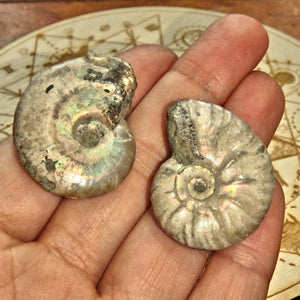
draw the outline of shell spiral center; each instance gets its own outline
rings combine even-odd
[[[185,200],[191,197],[196,200],[203,201],[210,197],[214,193],[215,189],[215,185],[216,183],[214,174],[208,169],[204,167],[198,166],[191,166],[183,168],[185,169],[177,175],[176,185],[177,187],[179,196],[181,200]]]
[[[90,116],[83,116],[77,120],[73,126],[73,138],[79,142],[83,147],[87,148],[91,148],[97,146],[104,135],[104,132],[103,127],[100,120],[97,118]]]

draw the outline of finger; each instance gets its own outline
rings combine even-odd
[[[261,300],[266,299],[269,283],[274,270],[279,250],[284,212],[284,197],[281,188],[277,182],[272,203],[266,216],[256,231],[243,241],[231,247],[214,253],[203,275],[191,295],[190,299],[240,299],[246,300],[254,299]]]
[[[168,88],[168,99],[174,100],[187,99],[198,99],[216,103],[222,105],[242,79],[257,66],[267,49],[268,45],[268,35],[264,28],[255,20],[249,17],[241,15],[229,15],[219,20],[209,27],[203,35],[176,63],[163,81],[160,82],[163,87]]]
[[[281,234],[283,222],[284,210],[284,198],[281,187],[276,183],[273,199],[267,214],[257,230],[246,239],[239,243],[233,246],[223,250],[215,252],[211,258],[204,274],[199,281],[189,299],[265,299],[268,289],[268,285],[274,270],[280,245]],[[226,109],[230,110],[236,114],[242,119],[248,123],[266,145],[270,142],[280,120],[284,109],[284,96],[282,91],[274,79],[263,73],[259,72],[252,72],[237,88],[225,104]],[[218,289],[212,288],[212,286],[218,286]]]
[[[0,181],[2,188],[0,198],[0,229],[5,235],[21,241],[30,241],[35,239],[48,221],[60,202],[60,197],[55,196],[45,191],[37,184],[32,180],[18,162],[11,137],[0,144]],[[176,57],[173,52],[158,46],[141,46],[139,49],[129,50],[122,54],[122,57],[127,60],[132,64],[139,82],[133,102],[132,110],[153,85],[167,70]],[[12,243],[8,239],[7,242]]]
[[[205,266],[207,256],[209,252],[203,251],[194,252],[195,250],[186,248],[173,241],[159,229],[150,212],[148,212],[135,227],[123,244],[105,273],[102,281],[99,290],[102,295],[111,295],[112,291],[115,295],[125,290],[130,294],[136,295],[140,297],[146,296],[147,290],[150,290],[157,294],[150,295],[155,299],[166,299],[170,298],[183,299],[189,295],[192,288],[195,284],[202,270]],[[283,108],[283,95],[278,85],[268,76],[262,73],[254,72],[248,75],[232,94],[232,96],[226,101],[225,105],[231,108],[237,114],[241,111],[241,117],[257,130],[264,142],[268,142],[276,129],[273,124],[278,124]],[[276,227],[277,241],[274,238],[274,249],[278,244],[278,239],[280,235],[277,229],[280,228],[282,219],[275,216],[273,222],[277,221]],[[267,116],[269,117],[264,119],[265,112],[271,110],[275,111]],[[255,110],[255,118],[250,117]],[[146,278],[155,279],[154,281],[146,280]],[[206,299],[215,299],[214,297],[208,298]],[[215,265],[220,267],[220,263]],[[141,275],[145,273],[145,277]],[[134,285],[130,284],[134,281]]]
[[[285,104],[283,91],[279,86],[276,81],[266,74],[261,72],[255,71],[245,78],[242,84],[238,86],[231,96],[228,101],[224,104],[225,108],[237,115],[244,121],[248,123],[254,131],[266,145],[268,145],[281,119],[284,109]]]
[[[10,247],[13,239],[16,242],[33,240],[43,227],[50,216],[60,201],[60,197],[45,192],[38,184],[33,181],[19,163],[14,148],[12,136],[0,143],[0,182],[1,186],[0,203],[0,232],[2,238],[5,243],[0,243],[2,248]]]
[[[157,45],[143,45],[136,48],[132,48],[122,53],[118,54],[118,57],[122,58],[132,64],[138,85],[135,91],[131,106],[128,115],[130,114],[145,96],[156,82],[166,73],[172,64],[177,58],[174,52],[173,52],[167,48],[161,47]]]
[[[121,248],[115,256],[104,276],[98,289],[101,297],[109,299],[113,294],[117,299],[129,295],[133,298],[140,299],[185,299],[197,280],[211,252],[191,249],[177,243],[165,234],[154,221],[152,213],[150,209],[141,219],[140,221],[130,234]]]
[[[135,114],[131,116],[130,123],[134,129],[134,133],[139,141],[141,147],[151,155],[146,148],[155,149],[150,151],[154,153],[157,151],[155,158],[163,159],[166,155],[166,140],[163,138],[165,129],[165,118],[167,107],[174,101],[185,99],[197,99],[211,102],[222,105],[240,82],[249,74],[262,58],[268,46],[268,37],[264,28],[256,21],[249,17],[241,15],[229,15],[212,24],[202,36],[174,65],[170,70],[149,93],[144,101],[138,106]],[[144,167],[150,169],[150,175],[153,169],[151,160],[144,160]],[[147,116],[151,111],[151,117],[147,122],[140,116]],[[139,160],[138,152],[136,159]],[[135,127],[135,123],[140,125]],[[154,126],[158,128],[155,131]],[[148,143],[152,140],[152,144]]]

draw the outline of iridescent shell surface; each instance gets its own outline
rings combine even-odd
[[[124,119],[129,109],[136,85],[135,76],[131,67],[128,63],[120,59],[107,57],[100,58],[92,57],[81,57],[61,63],[50,68],[37,76],[27,89],[20,100],[15,113],[14,128],[14,141],[21,162],[29,174],[46,190],[64,197],[75,198],[91,197],[100,195],[113,189],[122,181],[131,169],[135,155],[135,142],[133,136]]]
[[[209,103],[192,100],[186,100],[175,103],[169,107],[167,118],[167,133],[172,154],[171,158],[162,164],[155,176],[152,185],[152,201],[154,213],[159,223],[165,232],[179,242],[190,247],[201,249],[216,250],[230,246],[243,239],[256,229],[266,213],[271,201],[274,187],[273,168],[265,146],[248,125],[230,112],[219,106]]]

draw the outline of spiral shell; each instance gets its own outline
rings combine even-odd
[[[227,247],[245,238],[256,229],[266,213],[271,201],[274,185],[273,168],[265,146],[247,124],[230,112],[217,105],[193,100],[186,100],[175,103],[169,107],[167,118],[167,131],[172,157],[162,164],[155,176],[152,185],[152,201],[154,213],[159,223],[165,232],[179,242],[190,247],[201,249],[216,250]]]
[[[105,57],[101,58],[92,57],[86,58],[81,57],[58,64],[50,68],[36,77],[24,93],[16,109],[13,132],[15,145],[21,162],[29,174],[45,189],[55,194],[70,198],[93,197],[109,191],[116,187],[125,177],[131,169],[135,155],[135,142],[131,131],[124,120],[125,116],[129,109],[136,85],[135,75],[130,65],[121,59]]]

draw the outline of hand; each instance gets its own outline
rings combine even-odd
[[[283,113],[284,97],[276,82],[267,75],[253,70],[265,53],[268,43],[267,34],[259,23],[246,16],[232,15],[221,19],[208,28],[201,38],[179,59],[167,48],[151,45],[134,48],[119,55],[132,64],[137,77],[138,85],[129,117],[128,122],[134,133],[137,145],[136,159],[132,170],[123,183],[115,190],[103,196],[84,200],[62,199],[43,190],[31,179],[18,163],[11,137],[0,144],[0,299],[186,299],[265,299],[279,250],[283,218],[284,202],[281,188],[276,184],[273,200],[269,211],[257,230],[242,242],[223,250],[214,252],[196,250],[185,247],[172,240],[157,225],[149,208],[150,184],[156,168],[168,157],[164,122],[167,108],[173,101],[189,98],[210,101],[224,106],[249,124],[265,144],[269,143]]]

